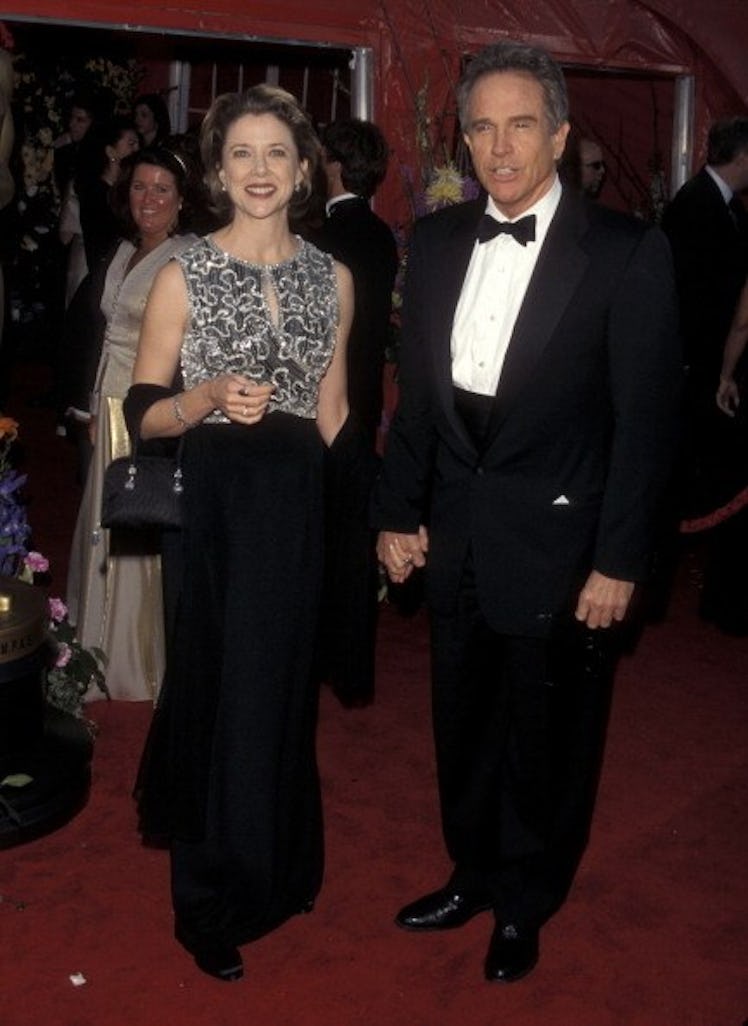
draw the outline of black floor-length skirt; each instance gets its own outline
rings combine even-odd
[[[140,769],[137,789],[143,834],[171,840],[172,878],[178,934],[188,946],[208,934],[239,944],[262,935],[313,900],[321,884],[323,856],[321,801],[315,754],[317,696],[311,674],[322,576],[323,444],[313,421],[273,412],[256,426],[203,425],[187,433],[183,458],[186,525],[164,566],[176,593],[173,631],[168,646],[166,679]]]

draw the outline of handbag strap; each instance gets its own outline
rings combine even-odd
[[[184,490],[182,464],[182,458],[185,435],[183,434],[179,439],[175,455],[175,467],[173,475],[173,491],[180,495]],[[128,467],[127,479],[124,485],[125,490],[131,491],[135,489],[137,473],[138,452],[139,438],[133,445]]]

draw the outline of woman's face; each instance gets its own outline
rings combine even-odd
[[[231,124],[227,132],[218,176],[237,212],[259,220],[285,213],[296,187],[302,183],[308,162],[300,160],[291,129],[272,113],[243,115]]]
[[[134,169],[129,192],[130,211],[142,238],[151,240],[156,239],[164,239],[176,228],[181,201],[174,174],[165,168],[148,164],[138,164]]]
[[[138,104],[135,109],[134,114],[134,124],[139,134],[144,138],[148,139],[155,133],[157,128],[154,114],[146,104]]]

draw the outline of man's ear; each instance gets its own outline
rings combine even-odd
[[[554,157],[556,161],[560,160],[563,154],[570,129],[570,125],[567,120],[560,125],[558,130],[553,134],[554,152]]]

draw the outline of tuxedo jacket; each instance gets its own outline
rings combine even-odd
[[[315,242],[351,269],[354,285],[354,316],[348,343],[348,395],[350,407],[373,443],[381,417],[383,398],[382,375],[386,349],[389,341],[392,294],[398,259],[394,236],[388,225],[373,212],[365,199],[356,197],[335,203]]]
[[[682,374],[672,264],[667,241],[661,231],[564,191],[541,250],[514,328],[498,385],[489,443],[479,454],[454,405],[450,350],[452,323],[485,201],[479,200],[443,210],[417,223],[409,252],[403,315],[403,354],[400,401],[389,432],[384,463],[373,504],[373,521],[378,528],[414,533],[423,522],[430,534],[426,576],[427,598],[435,611],[454,613],[467,553],[472,555],[478,599],[489,624],[498,632],[542,638],[575,605],[580,587],[592,568],[617,579],[640,580],[647,575],[657,520],[658,503],[668,479],[677,431],[677,408]]]
[[[731,211],[710,174],[704,168],[681,188],[665,210],[662,225],[672,247],[680,305],[681,325],[686,357],[696,376],[703,380],[711,401],[716,390],[724,343],[748,269],[748,217],[739,207],[737,214]]]

